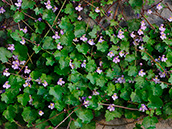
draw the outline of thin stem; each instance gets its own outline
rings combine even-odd
[[[28,24],[23,20],[21,21],[23,22],[33,31],[34,31],[30,25]]]
[[[154,26],[151,24],[143,14],[141,14],[142,16],[151,27],[151,28],[155,30]]]

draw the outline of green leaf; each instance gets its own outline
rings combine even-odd
[[[27,8],[33,9],[33,8],[36,3],[34,1],[30,0],[23,0],[22,3],[21,8],[24,9],[29,9]]]
[[[46,24],[42,22],[36,21],[38,22],[34,23],[34,27],[36,28],[35,32],[41,34],[42,34],[42,33],[46,26]]]
[[[21,41],[21,37],[25,36],[23,35],[25,34],[21,31],[17,30],[14,31],[16,32],[11,32],[10,36],[16,41],[20,41],[19,42]]]
[[[64,102],[62,101],[58,101],[60,100],[56,101],[55,102],[55,106],[54,106],[58,111],[62,111],[65,107],[66,106]]]
[[[46,94],[47,90],[42,86],[41,85],[38,89],[37,93],[38,95],[42,95]]]
[[[85,77],[90,80],[90,82],[94,85],[96,83],[97,75],[96,73],[91,73],[89,72],[87,76]]]
[[[49,66],[49,65],[52,66],[53,66],[53,65],[55,62],[53,57],[51,56],[46,58],[47,62],[46,60],[46,65]]]
[[[89,58],[88,63],[86,65],[86,69],[88,72],[92,72],[96,70],[96,65],[95,60],[93,60]]]
[[[15,108],[11,105],[10,104],[4,112],[3,111],[3,116],[8,120],[11,122],[15,121],[14,120],[15,115],[16,116],[15,112]]]
[[[147,105],[148,107],[153,109],[160,108],[162,107],[163,103],[163,101],[157,96],[151,96],[148,98],[149,102]]]
[[[61,57],[59,61],[60,65],[60,69],[64,69],[64,68],[69,66],[70,58],[69,57],[63,58],[65,57]]]
[[[76,48],[78,51],[79,52],[85,54],[83,55],[87,54],[87,53],[89,49],[89,48],[88,44],[80,44],[82,45],[78,44],[77,43]]]
[[[139,95],[138,95],[134,92],[132,92],[130,96],[131,97],[131,101],[139,103],[141,103],[141,99]]]
[[[80,128],[82,129],[96,129],[96,123],[93,121],[87,124],[82,124],[84,125]]]
[[[122,114],[120,113],[116,110],[115,110],[111,112],[107,110],[106,111],[105,115],[106,121],[114,120],[112,119],[117,118],[121,118]]]
[[[20,44],[16,44],[15,46],[15,50],[13,52],[14,55],[18,55],[18,59],[22,61],[25,60],[27,60],[28,55],[27,54],[28,50],[27,46],[22,45]]]
[[[11,58],[12,57],[12,53],[5,48],[4,47],[0,47],[0,59],[2,62],[3,63],[8,62],[8,58]]]
[[[128,28],[130,32],[134,31],[138,31],[140,27],[140,21],[137,19],[131,19],[127,21],[128,25]]]
[[[30,94],[24,93],[17,96],[17,98],[18,102],[22,104],[24,106],[26,106],[29,100],[30,100],[29,95]]]
[[[108,96],[112,96],[114,93],[115,89],[116,89],[114,84],[112,82],[108,82],[107,86],[108,86],[105,92],[105,94],[106,92]]]
[[[53,96],[58,100],[61,100],[63,91],[63,88],[61,86],[57,85],[54,87],[50,87],[49,94]]]
[[[47,21],[48,21],[49,24],[52,25],[54,21],[56,16],[54,12],[51,10],[47,10],[47,9],[43,11],[43,15],[42,18]]]
[[[87,124],[88,123],[93,119],[93,115],[92,111],[88,109],[81,108],[75,111],[75,112],[78,117],[79,118],[83,121],[82,122]]]
[[[37,55],[41,49],[41,46],[39,45],[34,45],[33,50],[34,50]]]
[[[43,8],[40,8],[40,10],[37,6],[34,10],[36,15],[43,14]]]
[[[76,129],[82,127],[82,120],[78,118],[76,120],[71,122],[70,127],[72,129]]]
[[[70,15],[74,13],[75,9],[74,11],[74,6],[70,3],[68,4],[67,4],[64,12],[67,14],[71,14]]]
[[[129,52],[129,44],[131,44],[127,41],[122,41],[120,47],[120,49],[124,51],[125,50],[127,52]]]
[[[61,22],[59,26],[60,26],[60,28],[64,30],[64,32],[68,31],[69,32],[73,31],[74,27],[70,22],[68,18],[66,17],[62,17]],[[73,39],[74,39],[74,38],[73,37]]]
[[[51,118],[50,120],[53,125],[53,126],[57,126],[60,122],[64,120],[65,116],[65,114],[64,113],[60,114],[58,113],[60,112],[54,111],[53,110],[51,114],[50,114],[49,118],[53,117],[54,117],[52,120]],[[56,118],[55,116],[54,118],[55,114],[56,115],[59,114]]]
[[[95,20],[98,15],[98,13],[96,13],[90,12],[89,16],[93,19]]]
[[[56,48],[55,44],[53,43],[53,39],[51,37],[47,36],[44,40],[43,43],[43,47],[44,49],[48,49],[52,50]]]
[[[37,124],[36,128],[43,129],[44,129],[50,124],[47,122],[43,122],[46,120],[44,119],[37,119],[36,122],[36,126]],[[41,123],[42,122],[44,123]],[[39,124],[40,123],[42,124]],[[38,124],[40,125],[37,125]]]
[[[18,125],[17,127],[16,123],[12,122],[6,122],[5,125],[5,129],[18,129]]]
[[[148,116],[144,118],[142,124],[145,128],[146,129],[152,129],[156,128],[156,123],[158,123],[158,119],[156,117],[152,117]]]
[[[172,115],[172,102],[170,102],[166,104],[163,106],[163,113],[167,114],[168,115]]]
[[[23,12],[20,12],[19,11],[15,12],[15,14],[13,16],[14,21],[17,23],[24,19],[24,15]]]
[[[166,39],[162,41],[164,42],[168,45],[172,45],[172,39],[168,39],[170,40]]]
[[[99,42],[96,44],[97,48],[98,51],[105,52],[108,48],[109,47],[106,41],[105,41],[101,43]]]
[[[150,85],[149,84],[143,77],[136,77],[135,79],[136,83],[135,84],[135,88],[138,89],[144,88]]]
[[[106,84],[107,80],[108,79],[103,76],[99,76],[96,80],[96,85],[100,86],[101,87],[102,87]]]
[[[75,37],[79,38],[80,37],[86,33],[86,29],[85,31],[86,27],[86,26],[85,22],[81,22],[77,21],[74,23],[75,28],[74,35],[75,33]]]
[[[91,37],[92,38],[96,38],[98,36],[96,35],[99,30],[100,32],[100,27],[96,25],[95,24],[91,32],[89,32],[89,34]]]
[[[72,31],[67,31],[65,34],[60,37],[60,41],[62,45],[64,45],[68,46],[72,45],[73,40],[75,37]]]
[[[130,76],[134,76],[134,78],[137,74],[137,71],[136,66],[129,66],[128,69],[128,75]]]
[[[37,116],[38,112],[37,112],[33,109],[30,108],[30,107],[26,107],[23,109],[22,116],[25,122],[31,123],[37,119]]]

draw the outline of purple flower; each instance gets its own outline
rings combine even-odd
[[[118,99],[117,93],[115,93],[112,95],[112,99],[115,101],[117,99]]]
[[[19,69],[19,64],[14,61],[13,62],[12,68],[15,70],[15,69]]]
[[[100,11],[99,7],[96,7],[95,12],[97,13],[101,12]]]
[[[26,79],[25,84],[23,84],[23,87],[27,87],[27,86],[31,88],[31,85]]]
[[[141,28],[139,29],[145,30],[147,27],[145,25],[141,25]]]
[[[81,65],[81,67],[86,68],[86,61],[85,59]]]
[[[3,71],[3,75],[7,77],[11,74],[8,72],[9,68],[7,68]]]
[[[41,110],[39,112],[40,117],[41,116],[45,113]]]
[[[19,2],[14,4],[19,8],[21,7],[22,0],[18,0],[16,1]]]
[[[39,79],[34,80],[39,84],[41,84],[42,80],[41,82],[40,76]]]
[[[48,10],[52,8],[50,0],[48,0],[47,3],[43,3],[47,6],[46,7]]]
[[[121,77],[117,79],[117,82],[121,83],[125,83],[124,75],[121,76]]]
[[[123,39],[124,37],[123,33],[125,32],[121,31],[121,29],[120,29],[117,36],[118,38]]]
[[[165,58],[165,55],[162,55],[161,60],[162,62],[166,62],[167,58]]]
[[[140,47],[139,45],[139,49],[143,50],[144,48],[142,43]]]
[[[42,18],[38,18],[38,21],[41,22],[42,20]]]
[[[165,31],[164,24],[161,24],[159,28],[160,31],[163,32]]]
[[[122,51],[120,51],[119,54],[122,58],[124,56],[124,52]]]
[[[101,43],[105,40],[102,39],[103,37],[104,36],[100,36],[100,39],[97,41]]]
[[[165,76],[165,72],[161,72],[160,70],[159,76],[160,74],[160,78],[165,78],[166,74]]]
[[[83,105],[86,107],[90,106],[89,105],[89,101],[88,100],[86,101],[85,99]]]
[[[133,39],[136,35],[135,35],[133,31],[130,35]]]
[[[69,65],[73,70],[75,67],[73,63],[72,65],[72,60],[70,60]]]
[[[58,9],[55,5],[53,9],[52,8],[53,12],[56,12],[57,8]]]
[[[26,25],[24,29],[21,28],[20,31],[24,31],[22,32],[27,33],[28,29],[27,31],[27,27]]]
[[[164,7],[161,6],[161,3],[157,4],[156,8],[159,10],[160,10]]]
[[[81,19],[82,21],[82,17],[79,15],[77,19],[80,21]]]
[[[79,41],[76,37],[72,40],[75,42],[79,42]]]
[[[14,46],[14,45],[15,44],[9,44],[8,48],[6,49],[11,50],[12,53],[15,49]]]
[[[90,39],[88,42],[88,44],[93,45],[95,45],[94,41],[92,40],[94,39]]]
[[[28,66],[25,66],[24,74],[25,73],[26,74],[27,73],[28,75],[31,71],[32,70],[28,69]]]
[[[65,81],[61,80],[64,78],[60,78],[57,83],[57,84],[63,86],[61,85],[65,84]]]
[[[169,22],[172,22],[172,17],[171,15],[168,19]]]
[[[63,48],[60,44],[62,43],[58,43],[57,45],[57,49],[60,50]]]
[[[7,80],[3,86],[3,88],[6,88],[7,89],[11,87],[11,85],[7,84],[10,82],[8,81]]]
[[[101,74],[102,71],[99,66],[96,71],[97,73]]]
[[[22,36],[22,40],[19,42],[23,45],[24,45],[26,41],[25,40]]]
[[[32,102],[33,100],[31,95],[29,95],[29,100],[30,98],[29,103],[31,106],[32,104]]]
[[[108,56],[112,58],[114,55],[114,54],[111,50],[108,54]]]
[[[30,82],[32,79],[30,75],[29,76],[26,81]]]
[[[48,84],[44,79],[44,82],[41,84],[45,87],[49,85]]]
[[[148,14],[152,14],[152,10],[150,8],[147,12]]]
[[[62,30],[60,30],[60,34],[63,35],[64,33],[64,31]]]
[[[142,68],[139,72],[139,76],[143,76],[142,77],[147,73],[143,72],[143,70]]]
[[[160,79],[158,79],[158,75],[157,77],[156,75],[154,79],[153,77],[153,82],[154,80],[155,84],[160,83]]]
[[[115,109],[115,105],[114,104],[110,104],[107,109],[110,111],[114,111]]]
[[[24,65],[26,61],[20,61],[20,65]]]
[[[80,12],[80,11],[84,9],[80,6],[82,5],[80,3],[76,8],[75,6],[75,10],[76,10]]]
[[[117,56],[113,58],[113,62],[117,63],[120,62],[119,56]]]
[[[111,16],[112,11],[110,9],[107,13],[108,18],[110,16]]]
[[[85,33],[81,38],[80,36],[80,40],[84,41],[88,41],[87,40],[86,36],[85,38],[86,34]]]
[[[146,25],[144,20],[141,21],[141,26],[145,26]]]
[[[6,10],[2,7],[0,7],[0,13],[2,13],[2,15],[5,11]]]
[[[47,106],[49,107],[47,108],[54,109],[54,103],[49,103],[51,104]]]
[[[103,62],[101,60],[99,63],[99,66],[102,66]]]
[[[57,30],[55,33],[56,34],[51,37],[54,39],[59,39],[60,37],[58,34]]]
[[[95,89],[93,92],[93,95],[99,95],[99,91],[98,93]]]
[[[143,33],[143,32],[140,28],[138,31],[139,36],[140,35],[144,34]]]
[[[160,39],[161,38],[163,40],[167,38],[165,33],[161,33]]]
[[[141,108],[140,106],[139,111],[145,112],[144,111],[148,110],[146,106],[143,104],[141,104]]]

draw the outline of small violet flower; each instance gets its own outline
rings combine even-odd
[[[0,7],[0,12],[2,15],[5,11],[6,10],[2,7]]]
[[[43,3],[47,6],[46,7],[48,10],[52,8],[50,0],[48,0],[47,3]]]
[[[152,10],[150,8],[147,12],[148,14],[152,14]]]
[[[60,30],[60,34],[63,35],[64,33],[64,31],[62,30]]]
[[[57,83],[57,84],[63,86],[61,85],[65,84],[65,81],[61,80],[64,78],[60,78]]]
[[[29,74],[31,71],[32,70],[28,69],[28,66],[25,66],[24,74],[25,72],[25,74]]]
[[[113,58],[113,62],[117,63],[120,62],[119,56],[117,56]]]
[[[27,31],[27,27],[26,25],[24,29],[21,28],[20,31],[24,31],[22,32],[27,33],[28,29]]]
[[[160,78],[165,78],[166,74],[165,76],[165,72],[161,72],[160,70],[159,76],[160,74]]]
[[[62,43],[58,43],[57,45],[57,49],[60,50],[63,48],[60,44]]]
[[[86,34],[85,33],[81,38],[80,36],[80,40],[84,41],[88,41],[87,40],[86,36],[85,38]]]
[[[160,10],[164,7],[161,6],[161,3],[157,4],[156,8],[159,10]]]
[[[165,55],[162,55],[161,60],[162,62],[166,62],[167,58],[165,58]]]
[[[41,116],[45,113],[41,110],[39,112],[40,117]]]
[[[79,42],[79,41],[76,37],[72,40],[75,42]]]
[[[124,52],[122,51],[119,52],[120,57],[123,57],[124,56]]]
[[[124,75],[121,76],[121,77],[117,79],[117,82],[121,83],[125,83]]]
[[[117,93],[114,93],[112,96],[113,101],[114,100],[118,99]]]
[[[6,49],[11,50],[12,53],[15,49],[14,46],[14,45],[15,44],[9,44],[8,48]]]
[[[75,10],[76,10],[80,12],[82,9],[83,11],[83,6],[82,8],[80,3],[76,8],[75,6]]]
[[[9,68],[7,68],[3,71],[3,75],[7,77],[11,74],[8,72]]]
[[[72,65],[72,60],[70,60],[69,65],[73,70],[75,67],[73,63]]]
[[[92,40],[94,39],[90,39],[88,42],[88,44],[93,45],[95,45],[94,41]]]
[[[11,87],[11,85],[7,84],[10,82],[8,81],[7,80],[3,86],[3,88],[6,88],[7,89]]]
[[[52,8],[53,12],[56,12],[57,9],[59,9],[55,6]]]
[[[86,107],[90,106],[89,105],[89,101],[88,100],[86,101],[85,99],[83,105]]]
[[[142,77],[147,73],[143,72],[143,70],[142,68],[139,72],[139,76],[143,76]]]
[[[160,39],[161,38],[163,40],[167,38],[165,33],[161,33]]]
[[[141,104],[141,108],[140,106],[139,111],[145,112],[144,111],[148,110],[146,106],[143,104]]]
[[[93,95],[99,95],[99,91],[98,93],[95,89],[93,92]]]
[[[82,17],[79,15],[77,19],[80,21],[81,19],[82,21]]]
[[[99,66],[96,71],[98,74],[101,74],[102,71]]]
[[[49,103],[51,104],[47,106],[49,107],[47,108],[54,109],[54,103]]]
[[[163,32],[165,31],[164,24],[161,24],[159,28],[160,31]]]
[[[14,4],[19,8],[21,7],[22,0],[18,0],[16,1],[19,2]]]
[[[155,84],[160,83],[160,79],[158,79],[158,75],[157,77],[156,75],[154,79],[153,77],[153,82],[154,80]]]
[[[57,30],[55,33],[56,34],[51,37],[54,39],[59,39],[60,37],[58,34]]]
[[[111,50],[108,54],[108,56],[112,58],[114,55],[114,54]]]
[[[110,104],[107,109],[110,111],[114,111],[115,109],[115,105],[114,104]]]
[[[44,79],[44,82],[41,84],[45,87],[49,85],[48,84]]]
[[[97,13],[101,12],[100,11],[99,7],[96,7],[95,12]]]
[[[86,68],[86,61],[85,59],[81,65],[81,67]]]
[[[171,15],[168,19],[169,22],[172,22],[172,17]]]
[[[26,41],[25,40],[22,36],[22,40],[19,42],[23,45],[24,45]]]
[[[23,87],[27,87],[27,86],[31,88],[31,84],[27,81],[26,80],[24,85],[23,83]]]
[[[135,35],[133,31],[130,35],[133,39],[136,35]]]
[[[120,29],[117,36],[118,38],[123,39],[124,37],[123,33],[125,32],[121,31],[121,29]]]
[[[105,40],[102,39],[103,37],[104,36],[100,36],[100,39],[97,41],[101,43]]]
[[[142,30],[140,28],[138,31],[139,36],[140,35],[144,34]]]

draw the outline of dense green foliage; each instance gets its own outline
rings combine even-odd
[[[48,126],[50,129],[62,126],[69,127],[73,129],[79,128],[84,129],[94,129],[96,125],[95,118],[104,114],[107,121],[123,117],[137,119],[144,116],[142,124],[136,124],[135,129],[139,129],[143,127],[147,129],[151,129],[155,128],[159,117],[166,119],[172,116],[172,38],[172,16],[164,20],[165,24],[160,26],[151,23],[146,19],[152,14],[142,7],[149,5],[151,9],[158,11],[168,6],[161,3],[155,3],[154,0],[122,0],[124,1],[116,0],[70,0],[41,1],[37,0],[9,1],[4,0],[0,2],[0,22],[5,24],[1,25],[0,36],[6,39],[4,45],[0,49],[0,69],[1,73],[0,78],[1,89],[0,100],[0,125],[4,125],[7,129],[13,129],[19,126],[35,127],[42,129]],[[141,14],[138,18],[127,20],[122,11],[118,11],[118,5],[131,7],[135,14]],[[17,29],[11,30],[11,26],[4,23],[8,19],[13,19],[13,23],[17,23]],[[111,5],[117,4],[116,10],[111,10]],[[100,21],[105,18],[106,27]],[[92,20],[96,23],[93,25],[89,24]],[[126,24],[124,27],[122,23]]]

